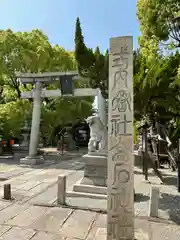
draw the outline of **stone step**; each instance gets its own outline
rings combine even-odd
[[[96,194],[107,195],[107,187],[98,186],[90,185],[89,185],[77,183],[73,185],[73,190],[76,192],[81,192],[85,193]]]
[[[99,199],[107,199],[107,195],[99,194],[87,193],[79,192],[69,191],[67,192],[66,193],[66,197],[82,197],[86,198]]]

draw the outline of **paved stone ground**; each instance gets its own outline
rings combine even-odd
[[[33,206],[29,204],[21,204],[15,203],[13,204],[8,202],[0,201],[0,239],[3,240],[48,240],[79,240],[105,240],[104,229],[106,226],[106,215],[88,211],[57,207],[52,208],[36,206]],[[149,221],[146,219],[135,218],[135,226],[136,236],[138,235],[137,240],[153,240],[164,239],[179,240],[180,236],[180,226],[167,223],[160,223]]]
[[[160,184],[160,180],[155,176],[154,172],[150,170],[149,173],[149,183],[146,183],[143,181],[144,177],[142,174],[141,170],[137,168],[135,168],[135,187],[137,195],[137,200],[135,204],[136,214],[137,215],[142,216],[146,216],[149,203],[150,190],[152,186],[154,186],[158,187],[160,191],[159,208],[159,216],[162,218],[168,219],[178,224],[180,224],[180,193],[178,193],[177,188],[177,172],[172,172],[168,169],[165,169],[161,170],[165,182],[164,184]]]
[[[11,166],[11,164],[9,168],[6,164],[1,164],[0,183],[0,197],[3,198],[3,185],[9,183],[11,184],[12,194],[12,198],[13,196],[15,202],[22,202],[20,203],[31,202],[42,203],[44,202],[49,203],[53,202],[56,197],[57,193],[57,185],[56,183],[59,175],[70,175],[69,179],[73,179],[73,182],[78,180],[81,176],[81,172],[78,172],[78,170],[83,168],[84,164],[83,162],[76,159],[73,160],[68,160],[58,163],[46,166],[46,164],[40,168],[40,165],[37,169],[26,167],[22,167],[18,165]],[[1,181],[5,179],[9,180]],[[72,186],[72,180],[71,183]]]
[[[71,240],[75,239],[84,240],[105,240],[106,215],[101,214],[90,211],[79,210],[75,210],[68,208],[35,206],[34,204],[51,203],[55,202],[57,191],[56,183],[58,175],[62,174],[67,176],[67,190],[71,190],[73,184],[82,177],[84,164],[78,157],[73,160],[68,160],[55,163],[51,165],[48,161],[43,165],[34,168],[22,167],[15,163],[4,163],[0,164],[0,240],[12,240],[16,239],[27,240],[50,240],[62,239]],[[149,179],[151,183],[146,183],[142,181],[143,177],[140,169],[135,168],[135,187],[137,195],[137,200],[135,203],[135,211],[136,215],[135,224],[136,233],[139,234],[136,240],[145,239],[153,240],[162,239],[168,239],[175,240],[180,239],[180,226],[176,225],[180,223],[180,194],[177,193],[176,186],[176,173],[169,172],[168,170],[163,170],[165,176],[166,184],[161,185],[157,177],[156,178],[151,170]],[[159,187],[161,192],[160,207],[159,213],[161,218],[170,219],[171,221],[159,219],[154,220],[147,218],[149,195],[151,185]],[[102,200],[98,200],[77,198],[68,198],[67,202],[73,205],[100,208],[106,208],[106,201]],[[6,201],[2,199],[2,189],[4,183],[11,183],[12,187],[12,195],[15,201]],[[3,181],[6,177],[9,180]]]
[[[135,167],[134,186],[135,184],[136,200],[134,205],[135,207],[135,216],[142,216],[147,217],[149,208],[150,191],[152,186],[156,186],[160,189],[159,210],[159,217],[163,219],[170,220],[177,224],[180,224],[180,193],[177,192],[177,172],[172,172],[168,169],[163,169],[162,172],[165,180],[165,184],[161,184],[160,181],[150,169],[149,172],[149,182],[145,182],[142,173],[141,169]],[[80,198],[67,198],[67,203],[70,205],[82,207],[96,208],[103,209],[103,210],[107,208],[107,200],[101,200],[86,198],[86,199],[78,197]],[[70,180],[70,175],[67,178],[68,185],[67,183],[67,190],[69,190],[71,185],[75,179],[71,178],[73,181]],[[83,171],[78,174],[77,178],[83,175]],[[46,201],[43,203],[47,204],[50,202]],[[53,201],[55,202],[51,201],[52,203],[56,203],[56,200]]]

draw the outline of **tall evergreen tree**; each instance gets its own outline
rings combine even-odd
[[[89,77],[90,81],[90,86],[93,88],[100,88],[102,93],[105,98],[107,98],[107,93],[108,83],[107,85],[108,79],[108,60],[109,56],[108,55],[108,50],[105,55],[101,53],[99,48],[98,46],[94,52],[91,48],[86,47],[85,42],[84,44],[84,39],[79,18],[78,17],[76,23],[75,38],[75,57],[77,61],[78,65],[78,69],[80,74],[85,77]]]

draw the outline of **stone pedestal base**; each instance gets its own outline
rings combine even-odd
[[[106,198],[107,194],[107,156],[99,155],[100,156],[94,155],[90,155],[88,154],[83,156],[85,164],[84,175],[84,177],[79,181],[75,184],[73,186],[73,191],[70,195],[79,196],[86,195],[92,198],[101,198]]]
[[[20,145],[20,149],[24,151],[28,151],[29,149],[29,145]]]
[[[73,191],[69,192],[67,192],[67,196],[70,197],[84,197],[98,199],[107,199],[107,156],[103,155],[94,155],[87,154],[83,156],[83,157],[85,164],[84,175],[82,179],[74,184],[73,187]],[[135,165],[139,166],[140,164],[141,157],[136,154],[135,155]]]
[[[32,157],[28,156],[24,158],[21,158],[20,160],[20,164],[25,165],[34,165],[43,164],[44,163],[44,159],[43,156],[36,156]]]
[[[92,155],[86,154],[88,155],[84,155],[83,158],[85,163],[84,176],[81,182],[81,184],[91,185],[100,186],[107,186],[107,156],[100,155],[98,156]]]

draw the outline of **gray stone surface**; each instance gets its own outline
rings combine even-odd
[[[10,230],[11,226],[6,226],[0,225],[0,237],[6,232],[9,230]]]
[[[81,192],[69,191],[66,193],[66,197],[82,198],[98,199],[107,199],[107,195],[93,193]]]
[[[106,186],[107,178],[107,157],[105,156],[99,155],[101,156],[93,155],[88,155],[88,154],[83,156],[83,160],[85,163],[84,173],[84,177],[81,182],[81,184],[85,184],[99,186]]]
[[[176,172],[172,172],[167,169],[162,170],[166,184],[160,184],[160,182],[152,170],[149,170],[149,182],[145,182],[142,174],[142,170],[138,168],[135,168],[134,185],[135,185],[136,199],[134,203],[135,215],[137,216],[148,217],[149,206],[150,196],[150,191],[151,187],[158,187],[160,191],[159,208],[158,214],[160,218],[170,220],[180,225],[180,195],[177,191],[176,183],[177,177]],[[76,197],[67,197],[67,204],[73,205],[81,207],[98,208],[104,210],[107,208],[107,201],[102,199],[97,199],[90,198],[92,199],[86,197],[86,200],[81,196],[76,195]]]
[[[160,188],[154,187],[151,188],[150,197],[149,209],[149,213],[148,215],[152,217],[158,217],[159,200],[159,189]]]
[[[26,204],[25,206],[14,203],[13,205],[6,206],[5,210],[0,210],[0,239],[5,240],[17,240],[21,239],[28,240],[67,240],[79,239],[84,240],[105,240],[107,239],[102,237],[107,234],[105,229],[107,225],[107,218],[106,214],[101,214],[91,211],[75,210],[66,208],[56,207],[51,208],[47,207],[37,207]],[[180,225],[171,224],[170,222],[164,223],[157,219],[157,221],[152,221],[145,218],[135,218],[135,235],[138,240],[155,240],[164,239],[179,240],[180,234]]]
[[[73,187],[73,189],[76,193],[77,192],[92,193],[99,194],[107,195],[107,187],[103,187],[102,185],[102,187],[98,186],[90,185],[81,184],[81,179],[80,182],[75,184]]]
[[[23,165],[34,165],[43,164],[44,162],[44,157],[42,156],[38,156],[30,157],[32,156],[28,156],[24,158],[22,158],[20,159],[20,163]]]
[[[29,207],[26,205],[13,204],[13,205],[8,206],[10,207],[4,208],[5,209],[1,210],[0,215],[0,224],[2,224],[9,220],[9,219],[13,218],[19,214],[20,212],[24,211]]]
[[[6,224],[14,226],[27,227],[28,227],[40,217],[48,210],[46,209],[48,208],[35,206],[31,206],[27,208],[27,209],[16,216],[14,218],[7,221],[6,220]]]
[[[53,208],[47,209],[46,213],[39,218],[30,226],[31,228],[43,231],[50,232],[58,232],[59,230],[62,226],[68,217],[72,214],[73,210],[65,208],[60,208],[56,207],[58,208]]]
[[[82,179],[73,185],[73,191],[74,193],[71,193],[71,197],[74,194],[74,196],[78,196],[91,197],[98,198],[97,194],[107,194],[107,187],[106,189],[107,183],[107,157],[102,155],[97,156],[97,154],[95,155],[91,155],[87,154],[83,156],[83,160],[85,163],[84,171],[84,175]],[[102,199],[102,196],[99,196],[100,199]]]
[[[96,216],[96,213],[92,212],[90,212],[79,210],[77,210],[73,212],[73,214],[69,216],[68,222],[67,220],[59,231],[62,235],[66,235],[69,238],[73,238],[86,239],[87,235],[88,237],[90,227]]]
[[[29,240],[34,236],[36,232],[34,230],[30,229],[23,229],[18,227],[14,227],[12,228],[8,231],[3,234],[2,239],[3,240]]]
[[[51,165],[42,165],[42,168],[37,167],[37,169],[29,167],[16,165],[8,165],[4,164],[0,165],[1,177],[9,176],[9,180],[4,181],[0,183],[0,197],[3,197],[3,185],[9,183],[7,184],[11,184],[12,192],[12,196],[16,202],[20,202],[41,203],[45,202],[52,203],[56,199],[57,195],[57,188],[56,183],[59,175],[70,175],[76,173],[76,170],[83,168],[84,164],[81,159],[74,158],[73,160],[62,161],[59,163]],[[75,181],[82,177],[82,173],[79,177],[72,178],[73,182],[71,180],[71,187]]]
[[[65,227],[63,231],[61,230],[65,222],[69,220],[73,209],[52,208],[42,207],[35,208],[30,204],[37,203],[51,203],[56,201],[57,193],[57,179],[58,175],[64,173],[67,177],[67,191],[72,191],[73,185],[76,181],[80,180],[83,176],[83,170],[79,170],[84,164],[79,160],[75,159],[48,166],[44,166],[38,169],[32,168],[24,168],[14,165],[0,164],[0,170],[1,174],[9,174],[10,179],[5,182],[11,183],[14,194],[21,197],[22,201],[15,201],[11,202],[0,199],[0,239],[11,240],[17,239],[38,240],[57,240],[62,239],[67,240],[78,239],[79,236],[83,240],[95,240],[95,236],[98,228],[106,228],[106,215],[96,213],[94,219],[88,223],[81,224],[82,214],[75,214],[73,218]],[[168,239],[174,240],[179,239],[180,226],[180,195],[177,191],[176,183],[177,179],[177,173],[164,168],[162,171],[165,180],[165,184],[161,185],[158,178],[154,175],[153,171],[149,170],[149,182],[143,182],[144,178],[141,169],[134,167],[135,177],[135,189],[137,194],[137,198],[135,202],[135,215],[143,219],[135,219],[135,230],[142,236],[145,232],[152,236],[151,240]],[[151,186],[159,187],[160,191],[159,210],[159,214],[160,218],[153,222],[147,220]],[[67,203],[76,206],[93,208],[106,209],[106,200],[90,199],[86,198],[67,198]],[[81,232],[75,231],[69,232],[74,225],[77,229],[82,226]],[[168,224],[164,219],[168,219],[172,221]],[[49,229],[45,233],[41,228]],[[26,204],[22,203],[24,198],[27,202]],[[79,225],[74,223],[74,221],[79,222]],[[2,188],[4,182],[2,182],[0,187]],[[86,213],[82,216],[86,219]],[[25,190],[24,183],[28,190]],[[67,219],[65,213],[67,210]],[[29,219],[25,222],[25,218]],[[173,222],[177,224],[169,224]],[[40,182],[40,185],[35,185]],[[20,226],[15,226],[16,223]],[[39,229],[33,230],[37,227]],[[19,171],[19,177],[17,175]]]
[[[61,205],[65,205],[66,201],[66,176],[58,176],[57,191],[57,203]]]
[[[134,165],[133,146],[133,37],[119,37],[110,39],[109,70],[109,89],[108,128],[108,178],[107,182],[108,188],[108,202],[107,207],[108,213],[107,240],[120,239],[128,239],[130,240],[134,238],[134,192],[133,169]]]

